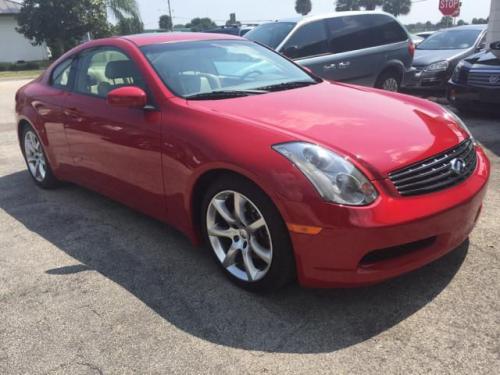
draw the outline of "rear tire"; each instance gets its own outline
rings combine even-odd
[[[204,239],[211,250],[217,263],[232,282],[245,289],[255,292],[269,292],[280,288],[295,278],[295,262],[292,247],[287,228],[279,212],[269,197],[260,189],[245,178],[232,176],[223,176],[210,185],[203,199],[201,211],[201,223]]]
[[[45,189],[51,189],[56,187],[59,185],[59,181],[55,177],[50,166],[41,142],[37,134],[31,126],[27,124],[23,126],[21,133],[21,146],[23,155],[30,175],[38,186]]]
[[[394,70],[387,70],[382,73],[377,80],[375,86],[376,88],[392,92],[399,92],[401,85],[401,74]]]

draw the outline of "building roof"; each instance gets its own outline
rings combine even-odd
[[[0,14],[15,14],[19,13],[22,6],[22,4],[12,0],[0,0]]]

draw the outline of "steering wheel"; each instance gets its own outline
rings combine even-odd
[[[263,74],[264,73],[258,70],[254,70],[247,73],[242,76],[242,80],[246,80],[250,78],[253,74],[256,77]]]

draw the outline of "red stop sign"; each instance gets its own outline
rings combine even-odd
[[[460,0],[439,0],[439,9],[443,15],[448,16],[453,16],[458,13],[459,14],[460,7],[461,3]]]

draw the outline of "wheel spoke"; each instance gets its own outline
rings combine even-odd
[[[233,195],[234,205],[234,209],[236,218],[241,224],[246,225],[245,211],[245,207],[246,199],[240,194],[235,192]]]
[[[38,158],[35,163],[35,178],[37,178],[37,180],[40,176],[40,161]]]
[[[222,263],[222,265],[226,268],[234,264],[235,264],[237,253],[238,255],[239,250],[238,248],[233,245],[232,245],[227,252],[225,257]]]
[[[44,161],[42,159],[39,164],[39,168],[40,176],[42,179],[45,178],[46,170],[46,165]]]
[[[248,226],[247,229],[252,233],[256,232],[259,228],[264,227],[266,224],[265,220],[261,217]]]
[[[250,247],[254,254],[256,255],[267,264],[270,264],[272,259],[272,255],[271,251],[265,248],[261,245],[259,244],[255,238],[256,237],[252,237],[250,240]]]
[[[214,199],[213,204],[213,205],[222,218],[230,225],[236,225],[237,223],[236,219],[234,218],[232,214],[228,209],[226,205],[225,200],[221,199]]]
[[[252,281],[256,279],[259,271],[258,270],[255,266],[253,260],[249,251],[243,251],[243,262],[245,270],[246,273],[249,280]]]
[[[207,228],[208,230],[208,234],[212,236],[223,237],[232,238],[235,234],[236,236],[236,232],[234,229],[230,228],[221,228],[216,225],[214,225]]]

